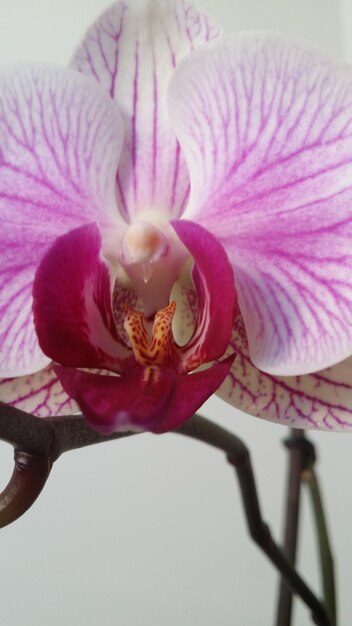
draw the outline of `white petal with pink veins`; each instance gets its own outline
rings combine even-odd
[[[327,61],[321,53],[267,34],[245,34],[238,37],[226,37],[192,53],[177,69],[170,84],[169,101],[171,116],[190,170],[192,193],[185,217],[199,221],[220,240],[232,261],[239,304],[244,318],[252,361],[261,369],[276,375],[304,374],[327,367],[348,357],[352,352],[352,75],[350,67]]]
[[[175,67],[184,56],[199,45],[215,37],[219,29],[203,14],[199,12],[190,4],[181,0],[147,0],[143,1],[128,0],[117,2],[101,16],[88,32],[86,37],[74,56],[72,66],[84,73],[93,76],[119,104],[125,122],[126,138],[117,178],[119,205],[131,218],[138,212],[154,208],[173,216],[181,215],[189,196],[189,181],[187,169],[174,134],[169,122],[166,103],[166,94],[168,82]]]
[[[46,417],[60,415],[66,415],[79,411],[75,401],[68,397],[64,391],[51,365],[33,375],[20,377],[13,379],[6,379],[0,380],[0,401],[4,402],[19,409],[35,415],[39,417]]]
[[[243,322],[239,316],[235,326],[231,346],[236,355],[231,371],[216,394],[235,407],[252,415],[280,423],[286,426],[298,428],[315,428],[324,430],[347,431],[352,430],[352,358],[315,373],[302,376],[288,377],[276,377],[258,370],[250,360]]]
[[[57,236],[87,221],[119,219],[115,199],[115,175],[123,139],[123,130],[118,108],[94,82],[71,71],[45,66],[20,67],[0,72],[0,211],[1,221],[0,246],[0,375],[4,377],[19,376],[39,370],[48,363],[38,346],[34,331],[31,310],[31,292],[35,270],[44,253]]]

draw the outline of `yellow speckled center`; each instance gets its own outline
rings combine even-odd
[[[126,312],[124,326],[130,340],[136,361],[146,369],[145,376],[148,381],[150,378],[151,372],[150,368],[158,368],[169,365],[173,360],[175,353],[175,346],[172,331],[172,322],[176,308],[176,303],[173,301],[166,307],[160,310],[155,314],[151,330],[147,329],[150,324],[143,313],[130,309],[126,306]]]

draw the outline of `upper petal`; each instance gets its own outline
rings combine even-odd
[[[0,376],[17,376],[38,370],[48,362],[39,348],[35,336],[31,312],[31,291],[35,270],[46,249],[58,235],[85,222],[103,218],[110,211],[116,215],[116,203],[114,199],[115,175],[123,138],[123,130],[118,108],[94,82],[74,72],[50,67],[29,66],[0,72],[0,213],[1,223],[0,246]]]
[[[36,330],[41,348],[51,359],[65,366],[109,369],[120,372],[122,368],[122,362],[131,355],[131,351],[121,340],[117,332],[111,305],[113,287],[108,267],[100,257],[101,249],[101,237],[98,227],[94,224],[89,224],[72,231],[58,238],[44,257],[37,271],[33,288],[33,309]]]
[[[347,357],[352,350],[352,76],[350,68],[332,63],[314,50],[307,50],[293,42],[285,42],[274,36],[245,34],[239,37],[227,37],[192,53],[176,71],[171,83],[169,98],[171,115],[190,169],[192,196],[185,216],[198,220],[217,237],[227,252],[234,268],[236,289],[248,336],[251,359],[261,369],[279,375],[301,374],[324,368]]]
[[[197,224],[184,220],[172,221],[172,225],[182,242],[186,246],[194,261],[193,277],[197,295],[197,315],[194,332],[192,336],[185,346],[178,349],[182,359],[182,366],[184,371],[190,371],[202,364],[222,357],[230,342],[235,311],[236,297],[232,269],[227,257],[221,245],[213,235]]]
[[[286,426],[298,428],[315,428],[325,430],[346,431],[352,430],[352,357],[331,367],[312,374],[290,377],[278,377],[259,371],[250,360],[245,332],[242,319],[238,317],[234,330],[231,345],[237,356],[229,374],[216,394],[235,407],[252,415],[280,423]]]
[[[180,215],[187,201],[189,192],[189,181],[187,169],[169,121],[166,103],[166,90],[171,75],[175,67],[188,52],[217,35],[218,29],[204,14],[199,12],[190,4],[181,0],[127,0],[117,2],[101,16],[88,32],[72,61],[72,66],[98,80],[118,103],[123,114],[126,136],[117,178],[119,205],[130,217],[143,210],[157,209],[173,216]]]

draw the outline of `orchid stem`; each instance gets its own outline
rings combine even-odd
[[[283,549],[286,557],[293,567],[295,567],[297,547],[300,506],[301,484],[301,477],[304,466],[304,451],[302,445],[297,445],[304,440],[304,432],[299,429],[291,429],[291,438],[285,442],[290,451],[286,494],[286,506],[284,536],[284,544]],[[281,578],[280,584],[276,626],[290,626],[292,618],[292,609],[293,599],[292,592],[285,579]]]
[[[52,464],[49,457],[30,454],[16,450],[14,452],[14,468],[12,476],[9,482],[1,494],[0,499],[0,528],[10,524],[16,520],[30,508],[41,492],[46,482],[51,470]]]
[[[324,597],[325,603],[330,614],[332,626],[336,626],[337,622],[337,613],[335,587],[334,562],[329,540],[329,536],[318,479],[314,468],[311,467],[303,473],[303,478],[308,486],[310,494],[317,531],[317,536],[320,558],[322,581]]]
[[[297,594],[311,610],[313,622],[319,626],[333,626],[325,606],[316,597],[296,571],[284,553],[271,537],[270,529],[265,523],[262,518],[253,470],[248,449],[239,438],[213,423],[196,415],[175,432],[180,433],[199,440],[218,448],[225,452],[230,463],[235,468],[239,482],[249,533],[252,538],[280,572],[292,592]]]
[[[333,558],[331,551],[326,521],[317,477],[313,467],[316,461],[315,448],[311,442],[306,439],[304,431],[292,428],[290,438],[284,442],[290,451],[286,511],[284,543],[284,552],[294,567],[296,556],[301,488],[302,480],[309,486],[317,531],[317,536],[320,559],[324,601],[329,617],[331,626],[336,626],[336,602]],[[282,577],[280,587],[277,621],[277,626],[290,626],[292,614],[292,593]]]
[[[34,476],[41,476],[42,480],[38,480],[32,493],[25,497],[25,492],[30,482],[30,473],[24,474],[29,478],[18,482],[18,489],[13,491],[17,497],[7,500],[6,489],[0,494],[0,526],[9,523],[25,512],[36,498],[45,482],[52,464],[63,452],[86,446],[132,435],[134,433],[115,433],[109,436],[101,436],[87,426],[82,416],[65,416],[45,420],[34,417],[0,402],[0,438],[15,446],[15,455],[27,455],[29,464],[38,457],[47,471],[34,472]],[[273,540],[268,527],[262,518],[253,470],[248,449],[239,438],[217,425],[196,414],[174,432],[203,442],[223,451],[237,474],[249,532],[252,538],[280,572],[293,592],[298,594],[311,611],[316,624],[320,626],[333,626],[325,607],[312,592],[294,568],[278,545]]]

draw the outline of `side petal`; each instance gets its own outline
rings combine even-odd
[[[239,316],[236,324],[231,345],[236,352],[236,358],[229,374],[217,393],[222,399],[246,413],[291,427],[308,429],[312,428],[334,431],[352,431],[352,358],[318,372],[303,376],[285,377],[276,377],[258,370],[250,360],[243,322]]]
[[[143,2],[126,0],[116,2],[101,16],[88,32],[73,58],[72,67],[95,78],[118,103],[123,114],[126,133],[126,138],[117,177],[119,206],[132,218],[139,211],[154,209],[164,212],[168,215],[177,216],[182,213],[189,195],[189,179],[187,169],[174,133],[169,122],[166,103],[167,86],[172,72],[181,59],[194,48],[216,36],[219,30],[204,14],[199,12],[190,4],[181,0],[147,0]]]
[[[193,335],[185,346],[178,349],[182,359],[183,370],[187,372],[197,368],[200,364],[215,360],[223,356],[230,342],[235,312],[236,297],[234,285],[233,272],[223,248],[213,235],[197,224],[183,220],[181,221],[173,221],[172,225],[181,241],[186,246],[194,260],[193,277],[197,294],[197,318]]]
[[[170,370],[160,372],[160,376],[157,380],[143,381],[143,374],[136,372],[134,376],[121,377],[96,375],[67,368],[57,367],[57,373],[66,392],[76,400],[90,425],[96,430],[105,434],[122,430],[150,431],[156,433],[163,433],[176,428],[194,414],[210,395],[214,393],[229,372],[233,360],[233,356],[207,369],[190,375],[179,375]]]
[[[0,376],[19,376],[36,371],[49,362],[39,348],[35,335],[31,311],[31,293],[35,269],[46,250],[57,236],[85,222],[104,218],[108,212],[117,213],[114,197],[115,176],[123,138],[122,122],[117,107],[95,83],[75,72],[47,66],[20,67],[0,71],[0,216],[1,220],[0,255]]]
[[[111,306],[112,288],[108,266],[100,259],[101,239],[98,227],[93,223],[74,230],[58,238],[44,257],[36,274],[33,290],[33,308],[36,331],[42,351],[53,360],[64,365],[73,367],[104,368],[120,372],[123,361],[131,355],[131,350],[124,345],[118,336]]]
[[[0,401],[37,416],[45,418],[50,416],[67,415],[78,411],[78,407],[75,401],[65,393],[51,364],[48,367],[32,375],[9,379],[0,380]]]
[[[352,76],[350,67],[334,64],[317,52],[274,36],[245,34],[238,37],[227,37],[192,53],[177,69],[171,83],[169,98],[171,116],[189,166],[192,186],[192,196],[185,216],[198,221],[217,237],[227,252],[233,266],[239,303],[245,322],[251,358],[257,367],[276,375],[304,374],[324,368],[349,356],[352,350]]]

